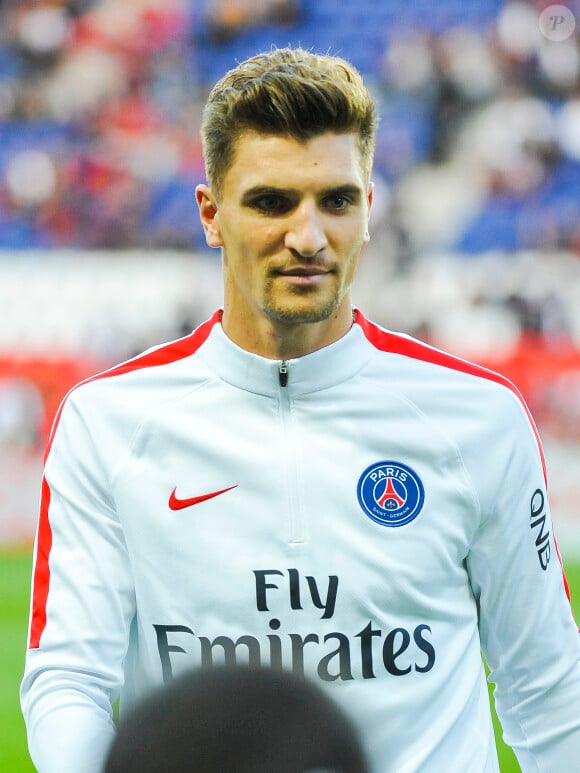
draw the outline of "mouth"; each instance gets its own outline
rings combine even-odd
[[[332,272],[327,268],[312,266],[306,267],[297,267],[285,269],[279,269],[273,272],[275,276],[283,277],[293,285],[302,286],[312,286],[321,283]]]
[[[285,269],[281,268],[275,270],[275,273],[281,274],[287,276],[314,276],[329,273],[330,269],[326,267],[312,266],[299,266]]]

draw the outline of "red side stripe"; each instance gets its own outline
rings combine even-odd
[[[481,366],[469,362],[457,357],[433,348],[414,339],[410,339],[382,329],[365,318],[361,311],[355,310],[355,322],[360,325],[367,339],[379,350],[403,355],[490,380],[507,387],[518,397],[528,417],[536,439],[542,464],[544,480],[547,485],[547,474],[545,458],[538,430],[523,396],[514,384],[504,376]],[[562,558],[554,535],[554,540],[556,551],[562,570],[563,582],[568,599],[570,599],[570,591],[568,582],[564,572]]]
[[[46,608],[49,584],[49,555],[52,544],[52,534],[48,516],[51,494],[47,481],[43,476],[42,484],[40,509],[37,540],[37,548],[33,580],[32,607],[29,648],[38,648],[41,636],[46,624]]]
[[[65,403],[72,392],[82,385],[94,381],[126,374],[140,369],[165,365],[185,358],[195,353],[207,339],[214,325],[221,320],[222,310],[220,309],[188,336],[161,347],[152,352],[146,353],[87,379],[74,386],[63,399],[55,417],[44,457],[46,463]],[[46,625],[46,610],[50,581],[50,571],[49,560],[52,543],[52,534],[49,516],[51,493],[47,480],[43,478],[42,484],[32,597],[32,605],[29,648],[36,648],[40,647],[40,639]]]

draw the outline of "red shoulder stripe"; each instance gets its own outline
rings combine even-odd
[[[70,394],[84,384],[103,379],[121,375],[145,368],[160,366],[183,359],[195,353],[207,339],[214,325],[221,321],[222,311],[220,308],[206,321],[193,331],[190,335],[162,346],[151,352],[145,353],[86,379],[75,385],[64,397],[55,416],[45,454],[45,462],[50,450],[55,432],[58,425],[63,408]]]
[[[136,370],[164,365],[187,357],[195,353],[207,339],[214,325],[221,321],[222,311],[218,309],[211,317],[188,336],[137,357],[87,379],[74,386],[63,399],[55,417],[45,453],[46,462],[65,403],[71,393],[83,384],[132,372]],[[40,647],[40,639],[46,625],[46,610],[50,581],[49,557],[52,544],[52,534],[49,516],[51,490],[44,477],[42,483],[33,580],[29,648],[36,648]]]
[[[482,366],[472,363],[461,358],[442,351],[416,340],[383,329],[366,319],[360,311],[355,310],[355,322],[359,324],[370,343],[381,351],[389,352],[420,360],[489,380],[502,385],[514,393],[522,405],[528,418],[538,446],[545,482],[547,477],[545,458],[538,430],[530,411],[521,393],[515,385],[506,377]]]

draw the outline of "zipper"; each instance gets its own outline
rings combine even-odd
[[[288,538],[291,545],[298,545],[304,542],[305,538],[301,504],[301,492],[298,473],[299,461],[297,457],[299,450],[292,414],[291,400],[289,391],[287,387],[289,375],[289,365],[285,359],[278,364],[280,391],[280,399],[279,403],[282,445],[282,455],[285,470],[284,474],[287,487],[288,529]]]

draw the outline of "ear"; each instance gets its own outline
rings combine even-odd
[[[373,200],[374,187],[374,183],[371,181],[368,186],[367,196],[368,210],[368,217],[370,217],[370,211],[372,206]],[[368,219],[367,222],[367,229],[364,236],[364,242],[366,245],[370,240],[370,235],[368,227]]]
[[[200,184],[195,188],[196,200],[198,205],[200,220],[204,230],[207,246],[214,248],[218,248],[223,246],[219,224],[217,200],[211,190],[206,184]]]

